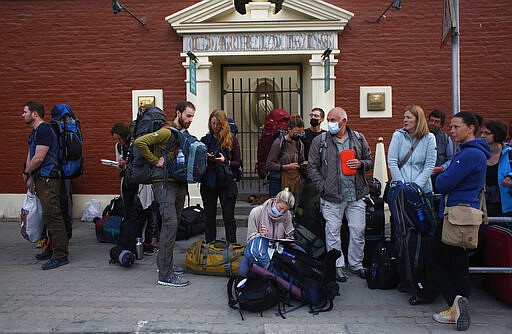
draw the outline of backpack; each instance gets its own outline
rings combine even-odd
[[[151,106],[146,109],[145,111],[139,110],[134,126],[130,147],[127,160],[127,166],[125,172],[125,177],[130,184],[150,184],[152,180],[152,169],[155,167],[149,163],[142,155],[133,143],[134,140],[142,136],[156,131],[166,124],[165,115],[163,111],[157,107]]]
[[[83,160],[82,151],[83,139],[79,120],[72,111],[70,106],[66,104],[59,104],[52,107],[51,119],[50,123],[58,138],[59,144],[59,164],[61,165],[62,175],[63,178],[73,178],[79,176],[83,173]]]
[[[302,251],[291,245],[284,244],[282,253],[277,251],[273,254],[271,262],[271,268],[282,278],[300,290],[300,295],[293,296],[310,306],[310,313],[317,314],[315,313],[330,311],[333,307],[333,299],[339,295],[339,286],[336,281],[335,266],[335,261],[341,254],[339,250],[333,249],[327,253],[323,261],[319,261],[313,258]],[[293,294],[293,290],[290,286],[289,290]]]
[[[174,128],[168,127],[168,129],[172,131],[172,134],[175,140],[170,140],[175,142],[174,156],[176,157],[180,148],[185,157],[185,163],[179,163],[177,159],[173,159],[170,163],[168,169],[169,176],[179,181],[190,183],[195,183],[200,182],[207,167],[207,147],[204,143],[200,141],[194,136],[186,132],[180,131]]]
[[[123,218],[122,216],[108,215],[108,214],[100,218],[96,217],[94,220],[95,224],[96,237],[98,242],[103,243],[111,243],[116,244],[119,238],[120,230],[121,225]]]
[[[268,154],[271,146],[274,141],[281,133],[280,131],[286,131],[288,127],[288,122],[291,116],[287,111],[280,109],[274,109],[266,116],[261,136],[258,141],[256,169],[259,177],[263,179],[267,178],[266,163]]]
[[[395,289],[399,281],[397,271],[396,262],[397,260],[394,249],[394,245],[389,241],[382,240],[377,245],[372,255],[369,269],[366,272],[366,277],[368,288],[373,289]]]
[[[107,216],[105,215],[118,216],[124,217],[124,205],[123,200],[121,196],[118,196],[113,198],[110,202],[104,209],[102,213],[102,217]]]
[[[227,284],[228,304],[231,308],[238,309],[243,321],[244,319],[241,310],[246,310],[252,312],[261,312],[274,306],[279,304],[280,300],[280,293],[279,288],[275,280],[270,277],[260,277],[254,275],[244,278],[239,276],[230,278]]]
[[[400,181],[392,181],[389,188],[388,200],[392,221],[392,238],[394,242],[397,258],[397,267],[400,280],[399,290],[411,294],[409,301],[410,305],[429,303],[435,300],[439,294],[434,279],[429,251],[429,245],[432,241],[432,237],[437,225],[436,218],[430,202],[420,187],[414,183],[404,183]]]

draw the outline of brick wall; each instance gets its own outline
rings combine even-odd
[[[185,75],[179,55],[182,46],[181,39],[163,18],[198,1],[181,1],[155,0],[149,3],[130,0],[122,1],[133,13],[148,24],[141,26],[124,11],[113,16],[109,1],[91,0],[87,1],[57,0],[45,1],[5,0],[0,3],[0,36],[3,48],[0,63],[3,74],[0,84],[0,111],[4,126],[0,134],[0,180],[0,193],[23,193],[25,188],[21,181],[21,166],[26,156],[29,127],[23,124],[21,115],[24,102],[28,100],[42,101],[49,112],[55,103],[69,103],[81,119],[85,143],[85,173],[80,181],[75,183],[75,194],[105,194],[118,192],[117,170],[100,165],[99,159],[113,157],[113,141],[110,135],[110,126],[119,121],[129,122],[131,115],[131,89],[164,89],[164,110],[172,112],[175,103],[185,98]],[[336,71],[336,104],[345,107],[349,113],[349,125],[365,133],[373,149],[377,136],[383,136],[387,147],[394,129],[401,126],[401,111],[406,104],[417,103],[427,111],[437,107],[451,114],[451,58],[450,47],[439,49],[443,0],[405,1],[401,11],[391,10],[379,25],[365,22],[376,18],[387,5],[388,1],[368,1],[330,0],[332,4],[346,9],[356,14],[340,37],[341,53]],[[512,36],[512,10],[505,0],[486,3],[469,0],[461,3],[461,109],[475,111],[489,118],[512,119],[511,74],[511,46],[507,42]],[[363,85],[389,85],[393,87],[393,119],[359,119],[359,87]]]

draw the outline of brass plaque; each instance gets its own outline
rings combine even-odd
[[[385,94],[384,92],[380,92],[378,93],[367,93],[367,110],[370,111],[385,111]]]

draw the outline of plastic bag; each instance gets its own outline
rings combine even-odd
[[[20,228],[20,232],[23,238],[31,242],[36,242],[40,240],[43,229],[42,213],[42,209],[40,201],[35,192],[28,190],[26,195],[23,201],[22,206],[20,213],[21,223]]]
[[[93,221],[95,217],[101,217],[101,204],[99,200],[95,199],[91,199],[91,200],[86,202],[83,209],[82,214],[81,221],[87,222],[91,222]]]

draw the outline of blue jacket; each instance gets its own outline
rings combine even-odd
[[[411,148],[414,142],[406,130],[399,129],[394,132],[388,151],[388,165],[391,175],[392,181],[413,182],[422,188],[425,193],[429,193],[433,191],[432,189],[431,176],[437,158],[436,149],[436,140],[434,135],[430,133],[422,137],[413,152],[411,156],[401,169],[397,168],[399,163]]]
[[[502,152],[498,167],[498,184],[499,184],[502,209],[502,213],[512,213],[512,187],[506,187],[501,185],[501,183],[506,176],[512,177],[512,163],[509,159],[509,154],[512,150],[512,146],[505,146]]]
[[[460,151],[454,157],[449,167],[443,173],[439,174],[436,180],[436,187],[441,194],[448,194],[448,207],[454,206],[460,204],[468,204],[475,208],[480,209],[480,195],[485,183],[485,176],[487,165],[487,161],[491,156],[491,150],[487,143],[485,138],[477,138],[460,146]]]

